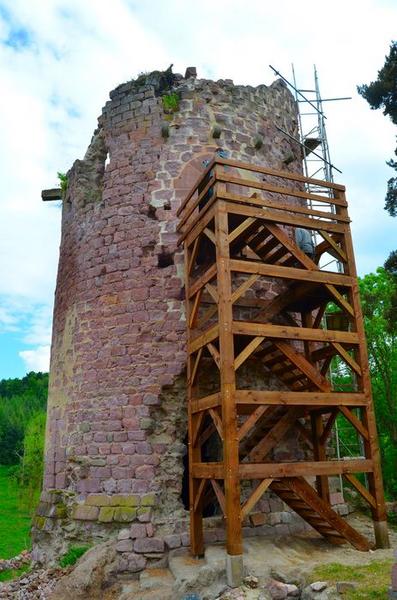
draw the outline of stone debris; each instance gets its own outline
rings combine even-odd
[[[249,575],[244,578],[243,583],[248,587],[254,589],[258,588],[259,582],[258,578],[252,575]]]
[[[28,550],[24,550],[18,555],[9,559],[0,559],[0,572],[10,569],[18,569],[27,564],[31,562],[31,554]]]
[[[312,582],[314,583],[310,584],[310,588],[315,592],[321,592],[327,588],[328,583],[323,581],[320,581],[316,582]]]
[[[0,584],[0,596],[1,600],[49,600],[52,593],[57,583],[62,577],[70,572],[71,568],[54,568],[45,570],[41,569],[33,570],[23,574],[18,578]]]

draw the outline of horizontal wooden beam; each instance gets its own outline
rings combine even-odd
[[[291,279],[301,281],[307,281],[315,283],[338,285],[350,287],[353,281],[351,277],[343,274],[324,271],[309,270],[291,267],[285,267],[277,265],[260,263],[255,261],[231,259],[230,264],[231,271],[260,275],[269,277],[273,277],[285,279]]]
[[[353,392],[349,393],[333,392],[310,392],[304,391],[300,392],[284,391],[269,391],[247,390],[240,389],[235,391],[236,404],[267,405],[282,405],[323,406],[349,406],[351,407],[367,405],[367,398],[365,394]]]
[[[228,212],[228,213],[241,215],[247,217],[251,217],[260,219],[264,221],[286,224],[295,227],[300,227],[316,231],[317,227],[316,224],[322,230],[333,233],[344,233],[346,225],[327,222],[287,213],[264,208],[257,208],[250,206],[224,201]],[[219,191],[218,193],[218,202],[222,201]]]
[[[373,467],[372,460],[366,460],[358,459],[356,460],[334,461],[308,461],[285,463],[243,463],[239,465],[239,471],[240,479],[251,479],[272,478],[323,475],[337,475],[346,473],[371,472]]]
[[[42,190],[41,195],[42,201],[57,201],[62,200],[62,192],[61,188],[54,188],[50,189]]]
[[[214,160],[212,164],[226,165],[253,172],[265,174],[289,180],[302,182],[311,184],[314,186],[324,187],[325,190],[330,189],[345,191],[345,186],[343,185],[318,179],[306,177],[298,173],[292,173],[288,171],[281,171],[267,167],[254,165],[250,163],[228,159],[224,159],[217,156]],[[208,168],[209,171],[211,165]]]
[[[203,287],[217,275],[217,266],[214,262],[202,275],[194,279],[192,283],[189,286],[188,291],[188,295],[190,299],[193,296]]]
[[[188,349],[189,353],[193,353],[203,346],[204,346],[216,339],[219,335],[219,328],[218,323],[210,328],[202,334],[193,339],[188,345]]]
[[[198,399],[191,399],[191,409],[192,413],[202,412],[211,408],[215,408],[221,405],[221,393],[217,393]]]
[[[325,475],[336,475],[348,473],[364,473],[373,471],[373,461],[365,459],[353,459],[349,460],[329,461],[307,461],[284,463],[241,463],[239,466],[239,475],[240,479],[257,479]],[[192,463],[192,477],[200,479],[224,479],[224,468],[223,463]]]
[[[281,325],[265,324],[241,321],[233,321],[232,328],[233,333],[239,335],[245,335],[260,336],[279,339],[288,339],[325,342],[359,343],[359,339],[357,334],[353,332],[342,332],[334,330],[327,330],[298,327],[294,327]]]
[[[265,197],[262,197],[255,194],[250,196],[226,192],[220,192],[220,197],[225,200],[251,205],[262,206],[266,208],[270,208],[276,210],[283,210],[293,213],[307,215],[311,217],[319,217],[328,221],[350,223],[350,217],[339,215],[334,213],[306,208],[298,205],[290,204],[284,204],[276,200],[271,200]],[[329,200],[324,198],[326,203]]]

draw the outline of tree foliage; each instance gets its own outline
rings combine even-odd
[[[397,369],[397,279],[384,268],[378,268],[376,272],[367,275],[360,280],[360,291],[369,356],[369,364],[382,458],[385,488],[389,496],[395,498],[397,494]]]
[[[397,41],[392,41],[390,46],[389,55],[385,57],[385,62],[382,68],[378,71],[378,75],[377,79],[369,84],[363,84],[357,88],[360,95],[367,100],[373,110],[383,108],[383,114],[390,117],[393,123],[397,125]],[[391,177],[387,183],[387,189],[385,201],[385,208],[391,216],[397,216],[397,177]],[[386,163],[392,168],[397,171],[397,161],[392,159]],[[397,155],[397,148],[394,153]]]
[[[48,391],[48,374],[31,372],[21,379],[14,379],[0,380],[0,464],[18,464],[23,454],[23,442],[27,426],[30,420],[36,413],[45,411]]]

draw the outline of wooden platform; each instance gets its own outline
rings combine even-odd
[[[374,520],[377,546],[388,546],[385,507],[363,325],[344,186],[306,178],[300,175],[218,158],[209,165],[180,208],[180,243],[184,243],[188,339],[188,385],[191,546],[194,555],[203,555],[202,521],[206,498],[216,498],[225,517],[227,534],[227,550],[230,555],[242,555],[242,521],[270,489],[328,540],[336,544],[348,542],[360,550],[369,550],[369,543],[330,508],[328,476],[343,475],[368,503]],[[331,460],[326,449],[338,414],[342,415],[356,430],[362,439],[365,457],[351,460]],[[272,454],[293,429],[298,431],[308,458],[299,462],[277,462]],[[338,357],[351,377],[351,389],[342,391],[333,388],[327,372],[334,357]],[[305,254],[295,243],[295,227],[317,232],[321,240],[312,256]],[[263,389],[239,388],[239,369],[245,363],[255,367],[255,373],[263,373]],[[201,393],[200,383],[209,361],[219,376],[219,389],[208,395]],[[214,435],[222,450],[220,459],[213,463],[203,460],[203,446]],[[332,271],[320,267],[325,256],[338,259],[341,269]],[[331,302],[337,312],[330,329],[326,329],[324,315]],[[244,479],[252,481],[250,496],[242,498],[239,483]],[[265,389],[270,376],[279,381],[280,391]],[[325,192],[313,194],[306,191],[308,182]],[[356,476],[366,472],[366,485]]]

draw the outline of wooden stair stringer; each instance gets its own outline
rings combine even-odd
[[[360,551],[369,551],[371,546],[368,540],[350,525],[332,509],[328,503],[318,496],[314,488],[302,477],[287,477],[280,480],[274,480],[269,488],[275,493],[289,506],[324,537],[334,544],[338,544],[349,543]]]

